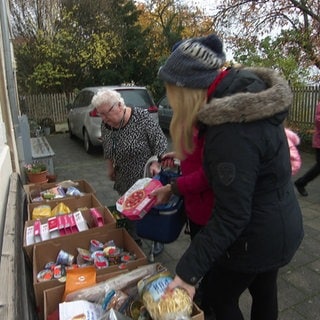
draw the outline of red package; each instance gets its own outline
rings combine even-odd
[[[148,178],[144,178],[138,180],[116,203],[116,207],[118,211],[131,220],[138,220],[144,217],[148,213],[155,203],[156,199],[155,197],[150,197],[151,192],[163,186],[159,180]]]

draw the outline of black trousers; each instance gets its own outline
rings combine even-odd
[[[297,184],[303,186],[303,187],[307,185],[310,181],[314,180],[320,173],[320,149],[316,148],[318,149],[315,149],[316,153],[316,163],[301,177],[296,181]]]
[[[239,298],[244,291],[248,289],[252,297],[251,320],[276,320],[278,316],[277,279],[278,269],[267,272],[250,274],[243,273],[227,270],[218,266],[214,266],[206,276],[203,282],[201,283],[203,292],[201,307],[207,314],[213,313],[217,320],[245,320],[239,307]]]

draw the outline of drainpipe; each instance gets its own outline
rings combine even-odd
[[[19,111],[17,93],[17,88],[15,78],[15,72],[13,68],[13,50],[9,38],[10,33],[9,26],[9,8],[7,0],[0,0],[0,19],[1,23],[4,58],[5,74],[8,94],[9,104],[6,111],[6,116],[4,119],[6,126],[8,143],[11,153],[12,164],[14,171],[21,173],[24,163],[24,156],[21,132],[19,122]]]

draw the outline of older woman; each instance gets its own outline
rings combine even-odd
[[[146,110],[139,108],[132,108],[125,105],[124,101],[119,92],[113,90],[105,89],[97,93],[92,100],[92,104],[96,109],[102,120],[101,130],[104,155],[107,161],[107,169],[109,177],[114,183],[114,188],[121,196],[139,179],[143,178],[145,165],[152,156],[162,156],[167,150],[167,139],[158,123],[154,121]],[[156,161],[150,165],[150,175],[152,176],[160,172],[159,163]],[[138,243],[142,243],[135,233],[134,223],[130,223],[129,231]]]

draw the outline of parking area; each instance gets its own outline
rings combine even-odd
[[[320,319],[320,207],[320,178],[310,183],[307,188],[309,193],[309,197],[298,197],[303,212],[304,220],[305,236],[301,246],[291,263],[280,271],[279,282],[279,320],[315,320]],[[86,180],[95,188],[97,197],[104,206],[113,206],[119,197],[113,189],[113,183],[107,178],[106,166],[101,149],[93,154],[87,154],[84,150],[81,141],[70,139],[67,133],[47,136],[48,140],[55,154],[53,161],[55,173],[58,181],[67,180]],[[170,244],[166,244],[164,252],[156,258],[173,272],[179,258],[189,243],[189,237],[182,232],[178,240]],[[314,155],[310,153],[302,153],[303,164],[301,171],[297,177],[303,174],[314,162]],[[241,297],[241,306],[246,320],[249,319],[250,307],[250,298],[247,292]],[[150,241],[144,241],[143,246],[144,251],[148,254],[150,247]]]

